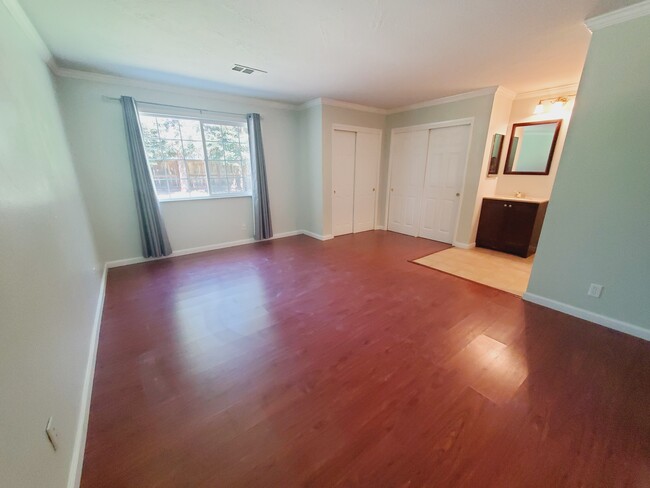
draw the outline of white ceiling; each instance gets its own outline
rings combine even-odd
[[[578,82],[590,37],[583,20],[634,3],[638,0],[215,0],[19,0],[28,15],[61,66],[299,103],[320,96],[383,108],[392,108],[500,84],[518,93]],[[230,70],[235,62],[260,68],[269,74],[244,75]]]

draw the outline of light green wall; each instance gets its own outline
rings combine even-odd
[[[44,487],[61,488],[67,486],[81,411],[81,401],[101,280],[101,273],[77,179],[71,159],[49,70],[4,6],[0,1],[0,171],[0,355],[0,483],[3,487],[38,488]],[[44,430],[49,415],[53,417],[59,435],[59,448],[55,453],[47,441]]]
[[[141,257],[141,247],[123,121],[122,109],[119,102],[105,97],[133,96],[137,100],[236,113],[259,112],[261,116],[274,234],[300,230],[299,138],[298,113],[292,108],[277,108],[252,98],[234,101],[219,98],[213,93],[183,90],[179,88],[124,82],[108,83],[68,78],[57,78],[57,85],[72,152],[98,245],[99,257],[106,262]],[[210,246],[252,238],[252,203],[249,197],[240,198],[212,199],[161,203],[161,210],[173,249],[177,251]]]
[[[592,39],[561,161],[552,195],[528,289],[530,293],[650,330],[650,135],[650,15],[596,31]],[[603,284],[605,288],[601,299],[586,296],[590,282]]]
[[[322,105],[317,105],[303,109],[298,112],[300,154],[300,203],[298,204],[302,229],[318,235],[323,235],[323,170]]]
[[[384,190],[388,182],[388,165],[390,142],[390,131],[394,128],[418,125],[473,117],[474,121],[470,144],[466,180],[466,185],[460,208],[458,230],[456,238],[458,242],[470,244],[475,240],[475,228],[474,221],[477,197],[481,180],[485,175],[484,167],[486,155],[486,144],[494,98],[493,94],[476,97],[389,115],[386,119],[386,135],[384,142],[381,177],[382,186]],[[385,198],[386,194],[385,190],[380,192],[380,208],[387,212]]]

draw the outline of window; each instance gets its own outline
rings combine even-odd
[[[140,121],[147,160],[157,196],[159,200],[202,198],[218,196],[242,196],[251,194],[251,182],[250,159],[247,129],[245,123],[212,121],[186,117],[170,116],[140,112]]]

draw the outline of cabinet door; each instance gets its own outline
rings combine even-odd
[[[501,238],[506,221],[507,203],[497,200],[484,199],[482,205],[477,236],[477,246],[495,249],[500,249]]]
[[[527,256],[528,249],[538,208],[538,204],[514,202],[508,204],[506,215],[506,221],[502,237],[503,250],[523,256]]]

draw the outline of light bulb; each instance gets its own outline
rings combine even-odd
[[[534,114],[542,114],[544,111],[544,106],[540,101],[536,106],[534,110]]]
[[[552,104],[552,108],[554,111],[558,111],[563,109],[564,105],[564,102],[560,100],[556,101]]]

